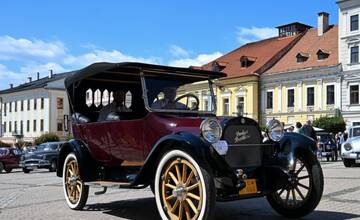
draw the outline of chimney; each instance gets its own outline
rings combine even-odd
[[[49,78],[52,78],[53,76],[53,71],[54,70],[50,69],[49,74]]]
[[[41,73],[37,72],[37,80],[41,79],[40,78],[40,74]]]
[[[29,83],[32,82],[32,77],[28,77],[28,81]]]
[[[13,84],[9,84],[11,89],[13,88]]]
[[[329,26],[329,14],[326,12],[322,12],[318,13],[318,36],[321,36],[328,30]]]

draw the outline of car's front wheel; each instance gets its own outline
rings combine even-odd
[[[56,160],[52,160],[51,163],[50,167],[49,168],[50,173],[51,172],[55,172],[57,168],[57,164]]]
[[[13,170],[11,168],[5,168],[6,173],[9,173]]]
[[[157,167],[155,178],[155,196],[158,210],[162,219],[210,219],[213,217],[215,208],[215,188],[212,173],[208,167],[183,150],[172,150],[164,154]]]
[[[1,161],[0,163],[0,173],[2,173],[4,169],[4,165]]]
[[[267,199],[269,203],[275,211],[284,216],[290,218],[299,218],[308,214],[314,210],[320,201],[323,193],[323,175],[321,167],[315,156],[309,153],[296,154],[296,163],[294,171],[289,171],[289,176],[288,183],[281,189],[267,195]]]
[[[77,158],[74,153],[70,153],[66,158],[64,163],[63,172],[63,189],[67,204],[71,209],[77,210],[81,210],[85,206],[88,196],[89,191],[89,187],[84,184],[80,177],[79,167]]]
[[[22,169],[24,173],[30,173],[31,170],[24,167],[23,169]]]
[[[343,163],[345,167],[351,167],[355,165],[355,159],[343,159]]]

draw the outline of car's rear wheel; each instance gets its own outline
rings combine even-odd
[[[290,171],[290,177],[287,185],[280,189],[266,196],[270,205],[280,214],[289,218],[299,218],[308,214],[314,210],[320,201],[323,193],[323,175],[321,167],[315,156],[310,153],[296,154],[296,162],[295,169]]]
[[[162,219],[210,219],[214,216],[215,202],[215,188],[212,174],[208,167],[183,150],[173,150],[166,153],[160,161],[156,170],[155,183],[155,196],[158,210]]]
[[[31,170],[24,167],[23,169],[22,169],[24,173],[29,173]]]
[[[355,165],[355,159],[343,159],[343,163],[345,167],[351,167]]]
[[[78,161],[74,153],[70,153],[66,158],[64,163],[63,172],[63,187],[64,193],[66,200],[67,203],[70,208],[76,210],[80,210],[85,206],[88,196],[89,190],[89,186],[86,186],[81,179],[80,176]]]
[[[4,165],[1,161],[0,163],[0,173],[2,173],[4,169]]]
[[[56,160],[52,160],[54,161],[51,161],[51,166],[50,164],[49,171],[51,172],[55,172],[57,168],[57,164]]]
[[[11,168],[5,168],[6,173],[9,173],[13,170]]]

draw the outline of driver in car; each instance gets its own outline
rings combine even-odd
[[[177,92],[177,88],[175,87],[165,87],[163,91],[164,95],[164,98],[156,101],[151,105],[151,108],[158,109],[172,109],[185,110],[189,109],[186,105],[176,101],[175,99],[176,97]]]
[[[119,112],[131,112],[131,109],[127,108],[125,105],[125,98],[126,94],[125,92],[120,90],[116,90],[115,92],[114,90],[113,97],[114,99],[112,103],[103,107],[100,112],[99,116],[98,121],[105,121],[107,117],[110,113]]]

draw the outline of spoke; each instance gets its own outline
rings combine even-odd
[[[194,174],[194,173],[195,172],[191,171],[185,183],[185,186],[188,186],[190,184],[192,177],[193,179]]]
[[[284,188],[278,193],[279,197],[280,197],[285,190],[285,188]]]
[[[288,204],[288,200],[290,195],[290,191],[288,189],[287,192],[285,202],[286,206]]]
[[[200,201],[201,198],[198,196],[192,193],[187,193],[187,196],[197,200]]]
[[[74,174],[72,170],[70,169],[68,169],[68,170],[70,174],[70,176],[73,176]]]
[[[77,186],[77,190],[80,194],[81,190],[81,188],[78,184]]]
[[[294,205],[296,204],[296,200],[295,191],[296,190],[292,189],[292,194]]]
[[[185,163],[183,163],[182,178],[182,183],[185,183],[186,179],[187,167]]]
[[[307,179],[309,178],[309,175],[306,175],[308,176],[298,177],[298,180]]]
[[[198,187],[199,187],[199,183],[200,182],[194,184],[194,185],[187,187],[187,191],[190,191]]]
[[[171,213],[175,213],[174,212],[179,205],[180,203],[179,199],[178,201],[177,199],[174,205],[171,209]]]
[[[82,182],[79,180],[75,181],[78,183],[76,184],[82,185]]]
[[[180,182],[181,184],[182,180],[179,167],[178,164],[175,164],[176,174],[177,172],[177,178],[178,182]]]
[[[172,193],[170,196],[166,197],[166,201],[170,200],[174,198],[174,195]]]
[[[305,200],[305,197],[304,196],[297,186],[296,185],[295,189],[302,199],[303,200]]]
[[[166,185],[165,183],[165,186],[171,188],[172,189],[176,189],[176,186],[175,186],[171,184],[167,183]]]
[[[311,189],[309,187],[304,185],[300,183],[297,184],[297,185],[308,190]]]
[[[304,169],[305,165],[304,163],[299,169],[299,170],[296,171],[296,175],[297,175]]]
[[[183,211],[184,207],[183,206],[183,202],[180,202],[179,213],[178,219],[181,220],[183,217]]]
[[[191,212],[187,203],[184,203],[184,204],[186,215],[187,220],[191,220]]]
[[[195,214],[198,214],[198,211],[195,206],[191,200],[187,198],[186,201],[191,208]]]
[[[174,174],[173,173],[169,171],[169,174],[172,180],[174,181],[175,185],[178,185],[179,183]]]

